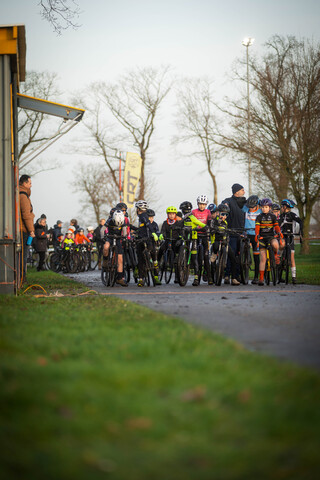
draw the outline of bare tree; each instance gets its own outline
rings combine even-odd
[[[111,207],[115,205],[118,201],[118,192],[114,189],[106,170],[105,166],[101,162],[97,163],[81,164],[74,172],[74,180],[72,184],[75,192],[81,192],[81,199],[80,201],[84,211],[91,213],[89,214],[95,213],[94,214],[98,224],[101,217],[106,217],[107,219]]]
[[[109,84],[101,83],[99,86],[99,97],[129,136],[134,146],[138,148],[142,161],[142,165],[138,197],[144,199],[146,192],[145,178],[147,159],[147,152],[150,146],[151,139],[155,129],[155,119],[159,109],[160,105],[168,93],[171,87],[171,83],[168,79],[169,67],[162,67],[158,69],[149,67],[150,68],[138,68],[120,77],[118,81],[114,84]]]
[[[299,41],[294,37],[273,36],[266,44],[267,53],[260,60],[252,57],[249,64],[250,72],[250,84],[252,88],[250,114],[251,141],[248,145],[247,128],[248,112],[245,92],[241,99],[230,103],[230,108],[225,110],[231,120],[232,134],[221,134],[218,141],[226,147],[246,156],[250,153],[254,169],[262,174],[261,183],[264,177],[272,185],[277,199],[281,200],[289,195],[293,195],[296,201],[300,216],[303,220],[305,233],[307,237],[313,207],[320,194],[320,45],[306,40]],[[247,83],[247,77],[241,68],[236,71],[236,79]],[[308,252],[308,240],[303,245],[303,253]],[[244,67],[245,61],[240,62],[240,66]]]
[[[41,7],[41,14],[42,18],[48,21],[52,26],[54,31],[60,36],[63,29],[64,30],[70,27],[75,29],[80,27],[81,25],[77,24],[75,20],[78,18],[81,12],[79,7],[77,3],[73,0],[41,0],[38,5]]]
[[[52,137],[48,132],[52,132],[51,124],[52,126],[52,117],[43,113],[25,109],[19,109],[18,114],[18,140],[19,146],[18,157],[19,161],[25,155],[36,145]],[[46,100],[52,100],[57,98],[60,94],[57,83],[57,77],[56,73],[31,71],[27,73],[25,82],[20,84],[20,93],[30,96],[40,98]],[[40,170],[48,170],[48,167],[43,168],[43,165]],[[39,164],[33,168],[39,169]],[[27,171],[30,172],[29,166]]]
[[[192,157],[197,157],[204,161],[212,183],[214,203],[217,203],[218,195],[216,177],[213,170],[214,162],[218,154],[218,148],[214,138],[217,128],[214,113],[214,108],[212,86],[212,81],[206,78],[193,78],[180,83],[180,87],[177,94],[178,103],[177,120],[177,125],[181,135],[175,138],[173,142],[191,142],[197,150],[192,153]]]

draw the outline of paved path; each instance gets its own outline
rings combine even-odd
[[[167,314],[177,316],[191,322],[240,341],[249,349],[273,355],[280,359],[286,359],[302,365],[314,367],[320,370],[320,286],[296,285],[283,285],[258,287],[252,285],[235,287],[224,285],[217,287],[204,284],[193,288],[190,281],[184,288],[172,283],[158,287],[149,287],[139,288],[131,283],[128,288],[119,287],[107,288],[102,285],[100,278],[100,272],[94,271],[69,276],[85,284],[90,288],[107,295],[116,295]]]

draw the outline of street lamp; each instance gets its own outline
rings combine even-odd
[[[248,178],[249,190],[249,194],[250,196],[252,192],[251,183],[251,147],[250,124],[250,107],[249,84],[249,58],[248,53],[249,47],[253,44],[255,39],[250,37],[245,37],[242,42],[242,45],[246,47],[246,53],[247,75],[247,119],[248,141],[248,145],[249,149],[248,158]]]

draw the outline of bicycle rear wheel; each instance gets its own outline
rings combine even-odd
[[[110,282],[110,275],[109,264],[107,268],[102,267],[101,270],[101,280],[104,286],[109,286]]]
[[[172,276],[174,265],[174,253],[172,249],[166,251],[167,259],[165,273],[164,271],[165,277],[165,281],[167,285],[170,281]]]
[[[204,269],[204,256],[203,245],[201,244],[199,245],[198,246],[198,254],[197,252],[198,258],[198,275],[199,285],[201,282],[201,280]]]
[[[190,266],[188,263],[188,254],[186,248],[183,246],[181,246],[179,251],[178,258],[177,266],[178,272],[178,277],[180,286],[185,286],[189,278]]]

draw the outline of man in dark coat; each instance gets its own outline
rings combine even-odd
[[[57,221],[53,228],[52,235],[52,239],[53,247],[55,248],[60,245],[60,243],[58,239],[58,237],[62,235],[62,222],[61,220],[57,220]]]
[[[244,187],[241,185],[237,183],[232,185],[232,197],[226,198],[222,203],[228,204],[230,211],[228,218],[228,228],[233,229],[244,229],[245,221],[245,214],[242,209],[246,202]],[[229,244],[229,248],[233,248],[232,249],[237,257],[239,253],[239,237],[234,235],[230,235]],[[230,282],[230,278],[231,266],[229,261],[228,261],[224,283],[229,284]],[[237,264],[237,279],[239,282],[239,267]]]

